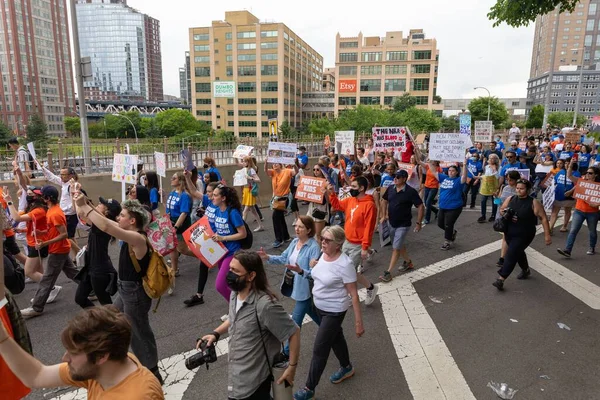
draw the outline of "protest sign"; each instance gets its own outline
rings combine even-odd
[[[137,183],[137,172],[138,157],[137,155],[119,154],[114,154],[113,162],[112,179],[113,181],[126,183],[133,184]]]
[[[415,142],[417,145],[421,145],[425,143],[426,138],[426,134],[420,134],[416,136]]]
[[[499,182],[497,177],[493,175],[485,175],[480,178],[481,182],[479,191],[481,195],[486,196],[490,196],[494,194],[498,190]]]
[[[180,151],[180,159],[182,163],[182,165],[185,171],[191,171],[195,168],[190,151],[188,149],[184,149]]]
[[[293,143],[269,142],[268,146],[267,159],[268,163],[279,163],[284,165],[291,164],[295,164],[297,151],[297,144]]]
[[[247,177],[247,168],[243,168],[235,171],[233,179],[233,186],[244,186],[248,184]]]
[[[582,132],[578,130],[571,130],[571,131],[565,133],[565,143],[571,142],[573,144],[580,143],[581,141],[581,136]]]
[[[549,182],[549,184],[546,190],[544,191],[542,200],[543,204],[545,210],[547,214],[551,213],[555,199],[555,183],[553,179]]]
[[[35,161],[36,160],[37,160],[36,152],[35,151],[34,144],[33,142],[29,142],[28,144],[27,142],[27,147],[29,152]]]
[[[594,144],[595,139],[594,138],[590,136],[586,136],[583,140],[583,144],[590,146],[593,146]]]
[[[450,168],[448,167],[454,166],[458,167],[458,164],[455,162],[440,162],[440,168],[445,169]]]
[[[398,165],[398,169],[407,171],[409,177],[412,175],[415,165],[407,163],[403,163],[399,162]]]
[[[387,150],[400,151],[406,151],[407,133],[407,129],[404,127],[372,127],[372,137],[374,144],[374,150],[377,152],[386,152]]]
[[[347,155],[354,154],[354,149],[355,131],[335,131],[336,154]]]
[[[470,147],[471,143],[470,137],[461,133],[430,133],[429,152],[429,159],[433,160],[451,162],[463,162],[465,159],[465,151]]]
[[[459,114],[459,121],[460,133],[462,134],[466,134],[470,135],[471,133],[471,114],[466,113],[463,113]]]
[[[554,180],[555,173],[549,172],[548,172],[540,184],[540,187],[545,189],[546,188],[549,186],[551,181],[555,181]]]
[[[530,170],[528,169],[517,169],[517,170],[521,176],[522,179],[529,180],[530,178]]]
[[[475,121],[475,133],[474,138],[475,142],[488,143],[492,141],[493,133],[493,125],[492,121]]]
[[[589,204],[600,204],[600,183],[579,179],[575,188],[573,195],[573,197],[577,199],[582,200]]]
[[[331,144],[330,138],[329,135],[326,135],[324,139],[324,146],[325,148],[329,148]]]
[[[208,266],[213,267],[226,255],[228,251],[222,243],[212,240],[214,233],[210,226],[207,216],[204,216],[183,233],[183,237],[190,250],[194,253],[194,255]]]
[[[236,149],[233,154],[233,158],[239,159],[243,159],[251,154],[254,148],[253,146],[242,145],[238,145]]]
[[[380,223],[379,227],[380,245],[382,248],[384,247],[391,242],[389,226],[388,222],[386,221],[387,222]]]
[[[159,152],[154,152],[156,171],[157,175],[158,175],[162,177],[166,177],[166,160],[165,153]]]
[[[346,198],[351,197],[350,192],[350,188],[346,189],[342,188],[339,188],[338,195],[339,200],[342,200]]]
[[[321,204],[323,203],[324,194],[327,183],[327,179],[305,176],[301,176],[297,189],[295,197],[296,199]]]

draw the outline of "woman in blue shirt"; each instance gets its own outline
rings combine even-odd
[[[476,197],[480,187],[481,182],[480,178],[483,173],[483,164],[480,158],[479,153],[475,152],[469,152],[471,153],[466,166],[468,176],[467,177],[468,181],[464,188],[463,207],[467,205],[467,198],[470,190],[471,196],[470,208],[473,209],[475,208]]]
[[[320,318],[312,304],[311,295],[308,278],[311,270],[310,261],[314,259],[319,259],[320,255],[320,247],[314,238],[315,234],[315,226],[313,218],[309,216],[301,215],[296,221],[294,226],[297,237],[291,243],[287,249],[279,256],[267,255],[262,248],[258,253],[262,259],[273,265],[285,265],[286,268],[281,286],[281,290],[283,295],[291,298],[296,301],[292,316],[295,323],[300,327],[307,313],[318,326],[320,323]],[[289,356],[289,346],[287,343],[284,348],[284,354]],[[292,281],[291,287],[288,281]]]
[[[180,252],[191,257],[195,257],[193,253],[190,251],[185,242],[182,235],[191,225],[191,218],[192,198],[189,192],[183,172],[177,172],[171,178],[171,185],[173,190],[169,195],[166,205],[166,213],[169,217],[177,233],[178,243],[177,249],[171,253],[170,257],[171,261],[171,265],[175,273],[175,277],[179,276],[178,265],[178,259]],[[172,289],[170,289],[168,294],[172,294]]]
[[[438,180],[440,184],[439,191],[439,201],[438,226],[444,230],[444,235],[445,241],[441,248],[443,250],[449,250],[456,239],[457,231],[453,228],[462,211],[463,205],[463,188],[467,178],[467,170],[461,162],[463,168],[462,175],[459,176],[459,171],[458,167],[453,165],[448,168],[448,175],[438,173],[435,165],[431,161],[430,170],[434,178]]]
[[[213,192],[212,202],[215,207],[214,221],[211,225],[214,232],[213,241],[222,242],[229,252],[218,263],[219,270],[215,284],[217,290],[229,303],[231,291],[227,284],[227,275],[229,271],[229,266],[235,252],[241,248],[239,241],[245,238],[247,234],[241,211],[241,204],[237,193],[235,189],[222,185],[218,185]]]
[[[574,188],[574,184],[567,176],[566,168],[570,164],[573,171],[573,176],[578,178],[582,176],[578,171],[578,167],[577,163],[570,160],[565,160],[565,166],[556,173],[554,177],[555,189],[555,198],[551,212],[550,225],[550,232],[552,235],[554,226],[557,220],[560,209],[563,208],[565,212],[563,224],[559,232],[568,232],[568,224],[570,220],[572,212],[572,209],[575,205],[575,199],[571,196]]]
[[[581,146],[580,151],[578,154],[577,162],[579,166],[579,173],[583,176],[586,172],[590,166],[590,162],[593,161],[594,157],[590,154],[590,150],[591,151],[589,146],[585,144]]]
[[[216,174],[218,178],[218,181],[222,181],[222,177],[219,171],[216,166],[215,160],[211,157],[206,156],[203,160],[204,163],[203,168],[205,169],[204,173],[206,174],[210,174],[211,172]]]
[[[145,174],[146,177],[145,182],[146,187],[149,191],[151,207],[152,211],[156,210],[158,208],[159,198],[159,182],[158,177],[155,171],[146,171]]]

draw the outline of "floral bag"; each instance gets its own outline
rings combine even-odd
[[[169,254],[175,250],[178,244],[178,241],[175,228],[173,226],[168,215],[164,215],[157,219],[156,219],[149,224],[146,230],[148,239],[152,246],[160,255],[165,256]]]

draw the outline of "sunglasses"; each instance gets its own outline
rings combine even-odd
[[[522,179],[518,179],[517,182],[517,184],[528,184],[529,182],[529,181]]]
[[[507,160],[508,159],[516,158],[516,156],[507,156]]]
[[[329,238],[322,237],[321,240],[322,243],[330,244],[329,243],[333,242],[333,239],[329,239]]]
[[[594,172],[592,171],[588,171],[587,170],[586,175],[594,175]]]

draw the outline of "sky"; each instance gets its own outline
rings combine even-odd
[[[160,21],[164,94],[179,96],[179,67],[183,66],[185,59],[184,52],[189,50],[188,28],[210,26],[213,20],[224,20],[225,11],[248,10],[262,21],[283,22],[324,57],[324,67],[335,67],[335,36],[339,32],[341,36],[357,36],[361,30],[364,36],[385,36],[386,31],[402,31],[405,37],[410,29],[424,29],[427,38],[437,39],[440,56],[437,94],[444,98],[469,98],[488,95],[484,90],[472,90],[477,86],[487,87],[494,97],[526,97],[527,80],[529,76],[533,40],[534,24],[524,28],[511,28],[504,24],[494,28],[486,16],[496,0],[462,0],[458,1],[434,0],[375,2],[350,0],[345,2],[306,0],[294,2],[276,0],[256,0],[252,2],[236,0],[220,1],[174,0],[127,0],[128,5]]]

